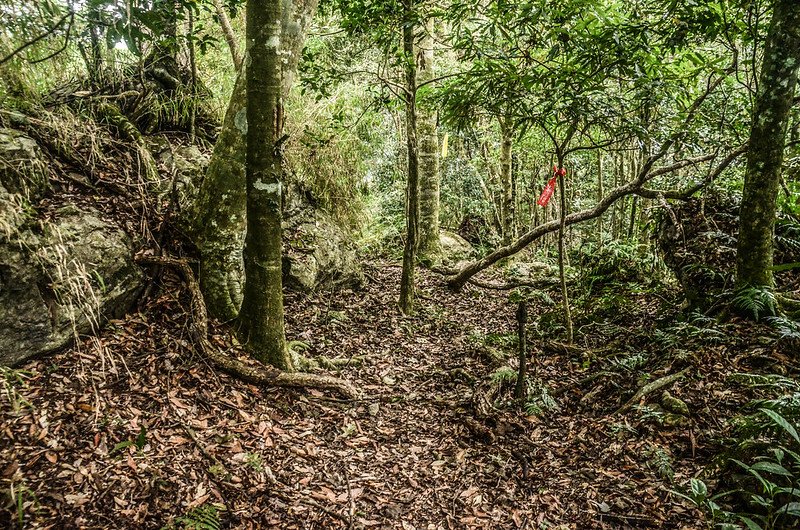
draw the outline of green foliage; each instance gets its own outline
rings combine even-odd
[[[800,322],[798,322],[789,318],[781,316],[777,316],[775,317],[770,317],[766,319],[773,328],[780,334],[780,338],[788,340],[795,343],[800,342]]]
[[[645,455],[648,459],[647,462],[647,466],[652,469],[663,479],[672,482],[674,478],[673,459],[669,452],[664,448],[657,445],[652,445],[646,450]]]
[[[516,370],[508,366],[504,366],[495,370],[490,376],[490,379],[493,384],[497,386],[512,384],[516,382],[517,376],[518,374]]]
[[[800,382],[780,375],[734,374],[731,379],[763,391],[780,394],[777,398],[754,401],[748,406],[756,411],[734,419],[735,434],[729,462],[736,467],[724,476],[735,482],[736,488],[711,496],[703,482],[693,478],[688,494],[679,494],[707,511],[714,521],[729,528],[737,528],[743,525],[749,529],[769,530],[779,528],[793,528],[800,525],[800,473],[800,436],[798,432],[800,417]],[[723,504],[721,498],[730,498]]]
[[[193,509],[183,516],[177,517],[172,524],[161,530],[221,530],[222,524],[219,512],[221,511],[220,507],[212,504],[204,504]]]
[[[27,387],[27,380],[33,375],[30,371],[14,369],[9,367],[0,366],[0,382],[2,386],[3,393],[11,406],[12,411],[18,412],[24,407],[31,407],[31,404],[19,391]]]
[[[147,443],[147,430],[143,424],[136,438],[123,441],[116,444],[109,453],[109,455],[113,455],[126,449],[135,446],[137,450],[141,451]]]
[[[611,364],[614,368],[630,372],[634,372],[642,368],[647,365],[651,358],[649,354],[645,352],[637,352],[612,359]]]
[[[557,401],[550,395],[548,387],[540,380],[533,378],[528,378],[528,384],[527,399],[524,405],[525,412],[529,415],[541,415],[548,412],[558,411],[560,407]]]
[[[757,321],[766,317],[773,317],[777,314],[778,308],[778,304],[774,292],[770,287],[764,286],[742,286],[735,292],[731,301],[733,309],[742,314]]]
[[[689,314],[684,321],[676,322],[663,329],[655,330],[654,337],[656,342],[666,348],[673,349],[684,349],[689,347],[693,344],[717,344],[723,342],[728,336],[726,329],[713,318],[707,316],[702,313],[696,311]]]
[[[653,276],[653,257],[646,247],[635,242],[621,240],[607,242],[602,245],[588,243],[582,246],[577,252],[576,258],[581,268],[582,279],[590,291],[596,285],[602,286],[606,284],[633,283],[646,285],[655,280]]]

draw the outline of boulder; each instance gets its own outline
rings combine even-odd
[[[451,264],[459,262],[474,257],[475,251],[471,244],[464,238],[458,234],[447,230],[440,230],[440,236],[441,254],[443,262]]]
[[[657,242],[662,258],[679,282],[687,299],[688,309],[706,311],[719,307],[734,285],[740,201],[737,196],[707,193],[703,198],[694,198],[671,205],[670,211],[661,214],[656,229]],[[800,262],[800,222],[796,217],[778,213],[775,226],[774,251],[774,262],[776,266]],[[780,289],[786,286],[791,290],[797,278],[796,270],[791,269],[776,275],[776,285]]]
[[[36,141],[20,131],[0,127],[0,185],[6,194],[18,194],[31,203],[40,196],[47,187],[49,182],[48,163]]]
[[[18,231],[10,237],[0,241],[0,365],[14,365],[30,357],[66,346],[76,335],[96,331],[103,320],[120,316],[131,307],[144,281],[143,275],[133,261],[132,243],[126,234],[116,226],[101,219],[97,211],[66,207],[58,211],[35,232],[30,228]]]
[[[11,239],[28,217],[29,205],[40,197],[47,188],[49,177],[47,161],[37,143],[30,137],[16,130],[0,128],[0,241]]]
[[[314,207],[309,197],[294,188],[287,195],[283,221],[284,237],[283,278],[285,286],[291,289],[309,292],[320,287],[335,285],[353,287],[362,286],[364,279],[357,256],[357,250],[352,237],[332,216],[323,210]]]
[[[165,135],[154,135],[145,138],[147,147],[158,164],[167,174],[173,175],[175,179],[164,181],[158,192],[164,195],[171,195],[174,204],[176,219],[180,228],[188,233],[192,232],[192,224],[193,208],[197,199],[201,182],[209,163],[210,154],[193,145],[173,145]]]

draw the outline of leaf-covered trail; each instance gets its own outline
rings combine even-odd
[[[564,395],[560,411],[529,417],[515,409],[493,410],[478,405],[490,391],[489,374],[496,369],[484,338],[514,333],[514,310],[505,293],[468,289],[462,293],[448,292],[437,275],[422,271],[418,316],[401,318],[395,305],[400,268],[385,264],[368,267],[370,281],[363,291],[331,291],[310,297],[294,294],[287,298],[287,327],[291,339],[305,343],[308,357],[365,358],[341,369],[341,375],[363,390],[365,399],[351,404],[322,394],[252,387],[215,372],[194,354],[188,329],[186,293],[177,278],[167,273],[161,296],[137,314],[111,324],[98,339],[84,339],[79,353],[65,352],[28,364],[27,386],[11,385],[1,401],[0,480],[21,501],[25,528],[159,528],[203,505],[217,503],[224,528],[557,528],[699,528],[698,514],[676,503],[668,492],[670,486],[651,462],[658,446],[676,458],[690,458],[697,445],[691,427],[637,436],[627,419],[573,406],[581,396]],[[581,376],[567,357],[539,355],[539,373],[553,389]],[[20,511],[9,503],[0,515],[14,525]],[[628,395],[604,397],[617,406]]]

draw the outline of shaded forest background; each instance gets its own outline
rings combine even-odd
[[[454,2],[395,0],[244,2],[218,0],[41,2],[0,0],[0,372],[3,390],[0,459],[1,513],[11,527],[232,528],[260,527],[537,528],[792,528],[800,519],[800,389],[797,382],[800,240],[800,112],[795,94],[800,56],[800,12],[791,0],[732,0],[705,2],[587,0]]]

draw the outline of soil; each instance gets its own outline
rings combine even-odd
[[[500,366],[515,366],[515,308],[507,293],[469,287],[459,294],[448,291],[439,275],[421,272],[418,315],[403,318],[395,307],[401,269],[389,261],[366,264],[369,284],[361,291],[337,290],[310,295],[287,295],[287,327],[292,346],[308,357],[353,359],[337,371],[364,393],[360,400],[348,401],[320,393],[254,387],[214,371],[196,354],[191,341],[187,293],[176,275],[166,270],[158,281],[158,295],[146,300],[138,313],[110,323],[98,337],[83,337],[75,348],[21,366],[22,383],[7,373],[0,408],[0,486],[14,495],[0,513],[1,526],[33,528],[162,528],[213,504],[223,528],[706,528],[702,514],[672,493],[710,465],[728,428],[725,420],[756,394],[728,380],[731,373],[791,364],[783,343],[761,328],[753,330],[738,322],[725,324],[723,337],[668,346],[653,339],[657,329],[674,325],[679,299],[674,293],[628,294],[625,310],[599,321],[595,311],[577,311],[580,347],[566,347],[546,336],[546,303],[531,304],[529,333],[535,407],[520,407],[512,401],[513,384],[494,384],[491,375]],[[671,425],[649,409],[634,407],[623,415],[614,413],[644,382],[688,368],[687,376],[667,389],[688,404],[691,416]],[[237,354],[224,326],[216,325],[214,343]],[[555,397],[541,396],[542,385]],[[644,400],[659,401],[660,391]],[[637,355],[647,362],[633,367]]]

